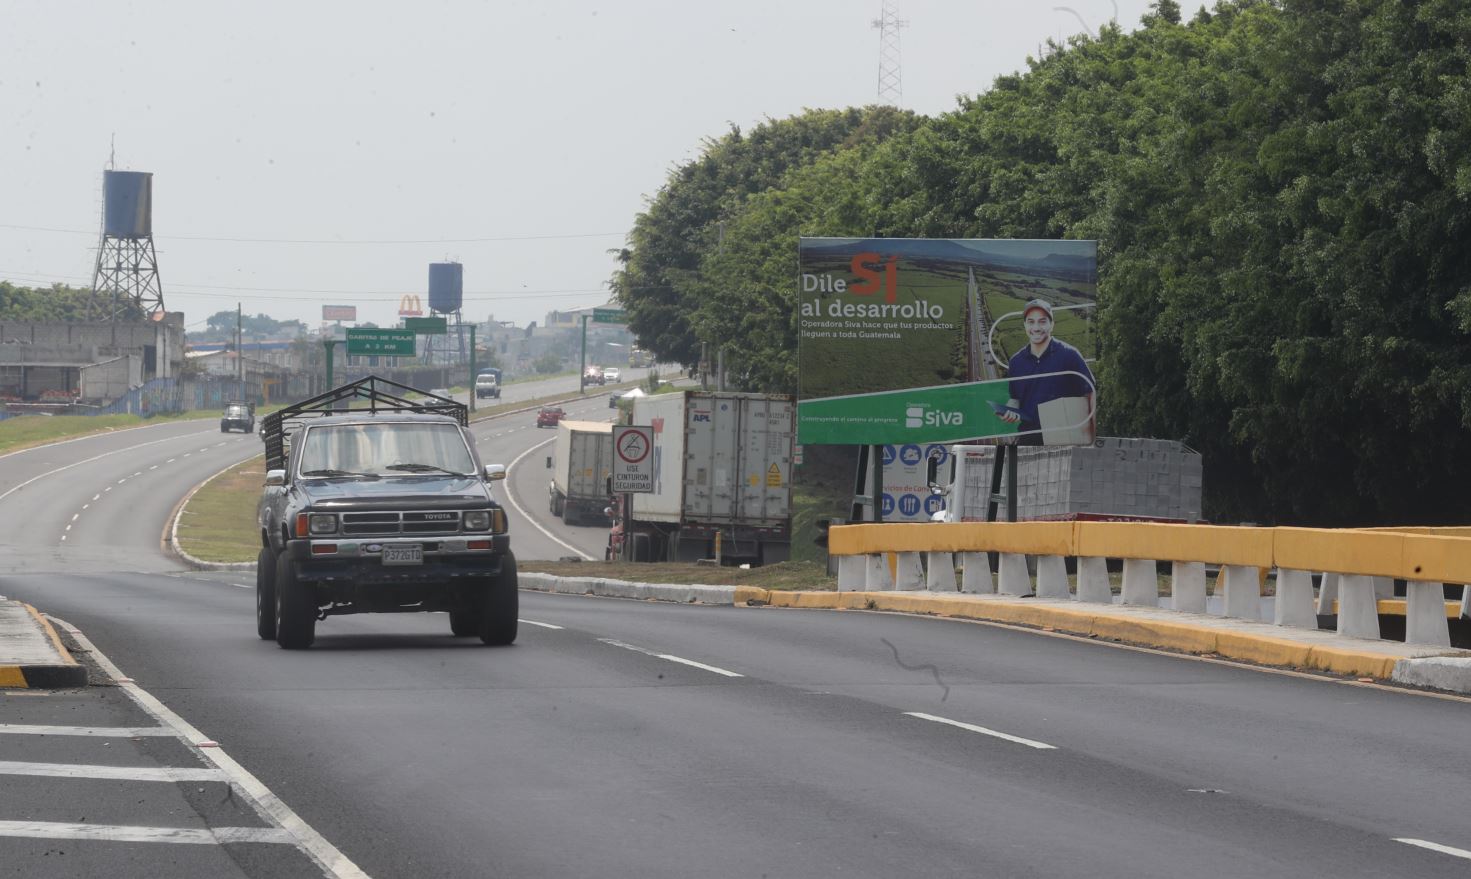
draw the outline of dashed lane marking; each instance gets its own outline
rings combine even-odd
[[[1471,851],[1443,845],[1428,841],[1410,838],[1395,838],[1394,841],[1413,846],[1468,860],[1471,860]]]
[[[652,650],[612,639],[600,639],[601,643],[639,653],[656,658],[705,670],[728,677],[737,678],[744,677],[741,674],[711,665],[668,654],[659,653]]]
[[[229,777],[221,770],[216,768],[200,768],[92,765],[14,761],[0,761],[0,775],[98,779],[136,781],[178,782],[185,781],[230,781]]]
[[[68,736],[102,737],[109,738],[128,738],[158,736],[174,736],[175,732],[163,726],[151,727],[96,727],[0,723],[0,734]]]
[[[59,822],[21,821],[0,821],[0,837],[13,837],[91,840],[115,842],[145,842],[188,844],[267,843],[292,845],[296,840],[286,831],[279,828],[223,827],[198,829],[142,826],[85,824]]]
[[[554,630],[563,630],[564,627],[548,623],[525,619],[519,619],[518,622],[526,624]]]
[[[903,712],[907,716],[951,726],[1041,750],[1056,750],[1055,746],[1041,742],[1011,735],[987,728],[946,718],[918,712]]]

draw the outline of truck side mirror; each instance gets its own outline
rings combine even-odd
[[[504,480],[507,474],[505,466],[500,464],[491,464],[484,467],[484,476],[487,481],[493,481]]]
[[[546,469],[551,469],[554,465],[552,456],[546,456],[545,463]]]
[[[928,485],[931,489],[938,488],[937,484],[939,461],[937,457],[932,457],[927,460],[926,480]]]
[[[610,474],[606,479],[605,485],[606,489],[606,494],[611,497],[614,493],[613,488],[613,481]]]

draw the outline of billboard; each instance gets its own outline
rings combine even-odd
[[[1023,444],[1068,444],[1091,441],[1096,396],[1093,375],[1087,364],[1098,348],[1095,321],[1097,242],[1064,240],[800,238],[799,243],[799,389],[808,417],[798,415],[804,443],[844,442],[831,427],[846,424],[848,443],[902,443],[894,430],[908,433],[907,421],[885,392],[926,390],[907,405],[927,405],[933,397],[952,422],[925,425],[906,439],[920,442],[1016,435]],[[874,417],[871,430],[855,430],[863,417]],[[883,403],[883,413],[849,411]],[[839,402],[854,395],[873,395],[868,401]],[[945,385],[968,385],[947,394]]]
[[[357,320],[356,311],[356,306],[346,305],[322,305],[322,321],[343,321],[354,322]]]

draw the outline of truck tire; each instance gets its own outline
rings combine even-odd
[[[307,649],[314,641],[317,607],[311,587],[299,581],[290,553],[282,552],[277,560],[275,591],[276,595],[276,640],[279,646],[285,649]]]
[[[507,553],[502,563],[500,574],[489,583],[480,601],[479,635],[484,645],[503,646],[514,642],[517,635],[519,600],[517,568],[514,555]]]
[[[258,636],[263,640],[273,640],[276,635],[276,556],[269,547],[263,547],[258,554],[256,574],[256,619]]]
[[[479,617],[476,608],[472,607],[461,610],[450,611],[450,622],[452,634],[457,637],[464,637],[475,636],[479,634]]]

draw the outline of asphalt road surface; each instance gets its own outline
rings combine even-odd
[[[0,499],[0,593],[25,600],[75,625],[130,677],[237,760],[323,837],[371,876],[526,876],[1465,877],[1471,869],[1471,765],[1463,758],[1471,703],[1356,684],[1256,670],[975,623],[869,613],[702,607],[523,593],[521,638],[500,650],[450,636],[445,615],[359,615],[321,623],[313,650],[289,653],[255,637],[249,572],[187,573],[158,549],[170,508],[197,479],[258,451],[257,441],[173,424],[57,448],[23,462],[0,457],[0,496],[41,472],[69,467]],[[63,746],[0,733],[0,876],[88,875],[86,865],[110,865],[108,875],[309,875],[313,867],[222,800],[217,783],[15,778],[5,767],[30,761],[191,765],[175,744],[136,745],[110,758],[95,741]],[[547,514],[545,443],[553,435],[522,414],[475,426],[483,459],[511,464],[513,545],[524,559],[602,553],[603,528],[567,527]],[[244,828],[224,847],[106,839],[49,843],[5,835],[8,820],[127,822],[129,796],[139,790],[136,823]],[[92,694],[0,698],[0,724],[142,721],[104,699]],[[603,399],[565,407],[576,417],[608,417]]]

